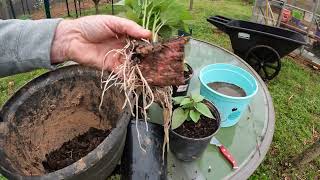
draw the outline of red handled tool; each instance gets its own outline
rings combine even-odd
[[[237,169],[239,168],[237,164],[237,163],[234,158],[228,150],[214,137],[213,137],[210,142],[210,144],[217,146],[224,157],[228,160],[231,165],[232,165],[233,169]]]

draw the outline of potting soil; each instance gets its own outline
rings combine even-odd
[[[103,130],[91,127],[88,131],[83,134],[78,136],[67,142],[63,143],[63,144],[60,148],[53,151],[48,154],[46,154],[46,160],[42,162],[42,163],[44,167],[47,172],[53,172],[68,166],[72,164],[88,154],[90,152],[96,148],[110,133],[111,132],[108,128],[108,130]]]
[[[185,121],[181,126],[174,130],[174,131],[183,136],[191,138],[202,138],[207,137],[213,134],[218,128],[218,124],[216,120],[215,119],[211,119],[204,116],[201,116],[200,120],[196,123],[195,123],[192,121]]]

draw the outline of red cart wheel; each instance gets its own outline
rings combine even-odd
[[[268,46],[263,45],[259,45],[251,48],[247,53],[245,58],[247,63],[260,75],[263,80],[270,80],[277,76],[279,73],[281,68],[281,64],[280,57],[277,51],[276,51],[272,48]]]

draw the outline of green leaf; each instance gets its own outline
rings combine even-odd
[[[214,119],[214,118],[210,110],[205,104],[201,103],[197,103],[195,106],[196,110],[202,114],[203,115],[209,118]]]
[[[163,39],[167,39],[171,38],[173,34],[173,30],[170,26],[166,25],[164,25],[160,30],[158,33],[161,38]]]
[[[181,102],[180,104],[181,106],[189,104],[193,103],[192,102],[190,98],[184,98]]]
[[[185,111],[181,108],[180,107],[176,109],[173,112],[172,120],[171,124],[171,128],[174,129],[178,128],[178,127],[184,123],[184,122],[188,117],[189,111]]]
[[[190,114],[190,118],[196,123],[199,121],[200,117],[201,114],[199,112],[192,110],[191,109],[189,116]]]
[[[126,17],[131,20],[136,22],[137,24],[141,24],[141,20],[139,16],[140,15],[136,13],[138,12],[136,12],[132,9],[128,7],[126,9]]]
[[[196,93],[192,94],[192,99],[195,100],[193,101],[197,103],[203,101],[204,99],[204,97],[199,94],[194,94]]]
[[[180,96],[172,98],[174,102],[175,105],[176,103],[176,105],[181,103],[182,101],[185,97],[183,96]]]
[[[193,103],[189,103],[191,104],[188,104],[181,106],[183,109],[190,109],[188,110],[193,109],[194,109],[194,107]]]
[[[139,2],[139,0],[125,0],[125,4],[126,6],[131,8],[132,10],[136,12],[140,12],[142,10],[142,6]]]
[[[176,2],[169,4],[165,9],[161,9],[160,15],[162,22],[167,22],[164,24],[169,25],[174,27],[178,27],[177,28],[181,26],[181,22],[183,22],[183,20],[188,20],[192,19],[192,17],[189,12],[185,7],[181,5]]]

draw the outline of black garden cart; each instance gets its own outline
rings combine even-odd
[[[302,34],[287,29],[269,26],[246,21],[235,20],[221,16],[212,16],[206,20],[211,23],[229,35],[234,53],[238,55],[254,68],[264,80],[270,80],[277,76],[281,68],[281,63],[280,59],[302,45],[306,45],[306,42]]]

